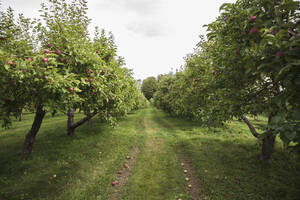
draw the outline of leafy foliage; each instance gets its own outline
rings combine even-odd
[[[157,82],[155,78],[156,77],[149,77],[144,80],[143,80],[141,88],[141,90],[146,98],[149,100],[152,98],[154,93],[156,92],[157,88]]]
[[[112,34],[106,34],[104,30],[100,31],[96,27],[94,39],[89,37],[88,26],[91,20],[86,16],[87,2],[83,0],[75,0],[69,3],[65,0],[50,0],[41,5],[41,18],[36,20],[30,20],[21,15],[15,21],[14,12],[10,7],[6,12],[1,12],[0,25],[0,75],[0,93],[2,97],[0,101],[0,119],[7,128],[10,124],[11,116],[17,116],[24,107],[33,111],[39,106],[46,111],[54,111],[59,110],[66,113],[71,107],[83,111],[86,116],[92,113],[100,113],[99,117],[116,125],[117,118],[125,115],[132,110],[146,105],[146,100],[142,97],[130,70],[123,67],[124,59],[116,55],[117,49]]]
[[[239,0],[234,4],[223,4],[220,9],[221,13],[217,20],[207,26],[208,32],[206,41],[203,36],[194,53],[187,56],[185,70],[160,82],[158,91],[155,95],[155,105],[175,115],[187,117],[201,122],[206,125],[220,124],[235,117],[240,118],[247,114],[264,114],[268,116],[268,129],[259,137],[263,140],[269,137],[275,137],[278,133],[285,144],[289,145],[291,141],[298,143],[300,138],[299,104],[300,100],[300,81],[299,54],[300,48],[299,3],[292,0],[278,0],[274,1],[268,0]]]

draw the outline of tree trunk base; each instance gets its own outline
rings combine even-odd
[[[270,133],[263,139],[261,155],[260,156],[260,160],[266,163],[270,163],[271,156],[273,152],[274,148],[274,147],[276,136],[271,133]]]
[[[31,154],[33,147],[35,139],[36,136],[39,130],[42,123],[44,117],[46,113],[43,109],[43,106],[38,104],[35,116],[34,121],[31,128],[26,135],[24,142],[22,153],[21,155],[22,157],[23,158]]]
[[[73,136],[75,131],[74,127],[73,129],[72,127],[74,123],[74,109],[70,108],[68,111],[68,112],[67,116],[68,114],[67,129],[67,135],[69,136]]]

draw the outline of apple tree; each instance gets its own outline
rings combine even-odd
[[[141,90],[146,98],[149,100],[152,98],[154,93],[156,92],[157,88],[157,79],[156,81],[155,77],[149,77],[144,80],[143,80],[141,88]]]
[[[60,68],[57,61],[57,55],[43,49],[37,49],[36,45],[30,42],[35,40],[29,31],[31,24],[29,20],[20,15],[19,20],[15,20],[12,9],[8,9],[7,13],[1,12],[1,46],[0,50],[1,76],[1,96],[4,98],[1,101],[1,117],[5,126],[9,125],[11,116],[19,113],[24,106],[35,110],[35,117],[31,128],[26,135],[22,153],[23,157],[31,153],[35,138],[41,125],[47,109],[59,104],[67,99],[69,94],[67,90],[68,87],[74,87],[74,77]]]
[[[262,139],[262,148],[261,159],[265,161],[269,160],[271,156],[276,136],[278,134],[287,146],[291,141],[299,142],[300,134],[299,124],[300,116],[300,79],[299,56],[300,46],[299,3],[292,0],[256,0],[252,1],[246,0],[239,0],[235,3],[231,4],[223,4],[220,9],[222,12],[216,21],[208,25],[208,39],[214,45],[209,50],[208,55],[210,58],[214,74],[213,79],[209,82],[210,86],[215,92],[211,93],[211,97],[218,101],[222,101],[226,106],[219,107],[220,110],[226,110],[227,117],[237,117],[243,119],[248,126],[253,135]],[[268,116],[268,126],[266,131],[262,134],[258,134],[255,129],[246,118],[244,114],[252,114],[256,115],[264,113]]]

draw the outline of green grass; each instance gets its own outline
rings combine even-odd
[[[24,135],[31,125],[32,115],[25,115],[23,121],[14,123],[13,129],[5,130],[0,131],[0,155],[1,159],[0,164],[0,199],[18,200],[21,199],[82,199],[106,199],[110,195],[111,187],[111,182],[115,175],[116,170],[121,166],[125,156],[140,139],[138,130],[143,128],[143,124],[139,122],[143,119],[144,115],[142,111],[129,115],[128,118],[120,123],[120,127],[112,128],[107,125],[94,120],[91,126],[85,125],[77,129],[73,138],[66,135],[66,116],[47,117],[43,123],[40,131],[37,136],[33,152],[31,156],[25,160],[20,160],[20,153],[23,143]],[[54,175],[57,176],[52,180],[49,178]]]
[[[271,165],[265,165],[260,162],[258,158],[260,151],[260,146],[257,140],[253,137],[244,123],[237,121],[233,121],[222,128],[203,128],[194,123],[179,119],[172,118],[159,111],[155,110],[156,122],[167,129],[165,137],[173,144],[178,144],[192,162],[200,181],[201,199],[263,199],[263,200],[270,199],[300,199],[300,189],[298,184],[300,180],[300,164],[299,159],[294,155],[290,154],[282,148],[282,143],[277,141]],[[257,122],[253,122],[257,128],[263,128],[266,123],[266,119],[262,118],[262,121]]]
[[[162,199],[166,200],[176,199],[181,196],[181,197],[186,196],[184,193],[184,178],[176,155],[173,148],[167,143],[165,139],[161,137],[162,130],[159,124],[156,123],[151,119],[156,117],[152,110],[146,110],[147,114],[144,122],[145,124],[145,129],[144,133],[146,137],[146,141],[143,145],[140,155],[138,159],[135,171],[129,179],[127,189],[122,199],[134,200],[147,199],[159,200]]]
[[[260,152],[260,144],[251,134],[244,123],[237,121],[233,121],[220,128],[201,128],[197,123],[171,117],[157,109],[149,108],[130,114],[127,118],[122,120],[119,127],[113,128],[94,119],[92,125],[86,124],[76,130],[74,138],[66,135],[66,116],[58,115],[54,117],[46,116],[36,140],[32,155],[24,161],[19,158],[25,134],[31,126],[33,114],[25,114],[22,122],[15,121],[11,129],[0,129],[0,200],[40,199],[49,200],[55,199],[68,200],[108,200],[113,189],[111,182],[116,178],[116,171],[122,168],[125,157],[137,143],[140,149],[136,163],[126,185],[121,190],[120,198],[131,200],[178,199],[187,200],[192,198],[185,190],[185,181],[177,155],[179,149],[190,159],[200,183],[200,199],[216,199],[257,200],[261,199],[290,200],[300,199],[300,189],[298,185],[300,178],[300,162],[299,157],[284,150],[281,142],[277,141],[271,164],[266,166],[257,159]],[[260,117],[261,121],[253,122],[257,128],[264,129],[267,120]],[[77,118],[83,117],[77,114]]]

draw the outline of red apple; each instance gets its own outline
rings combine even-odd
[[[113,181],[112,184],[112,186],[115,186],[116,184],[117,183]]]
[[[44,53],[50,53],[50,52],[47,48],[46,50],[45,48]]]
[[[56,54],[59,55],[61,54],[61,51],[60,50],[56,50]]]
[[[259,29],[256,27],[252,27],[250,31],[250,34],[255,34],[259,32]]]
[[[89,77],[88,82],[92,82],[93,80],[94,79],[90,78]]]
[[[70,87],[69,90],[71,92],[73,92],[73,88]]]
[[[48,58],[44,57],[43,59],[42,57],[42,62],[44,63],[48,63]]]
[[[24,68],[23,73],[26,73],[27,71],[27,69],[25,69]]]
[[[276,56],[281,57],[283,57],[285,55],[284,52],[280,51],[277,51],[276,54]]]
[[[46,45],[48,48],[51,48],[52,45],[49,43]]]
[[[120,174],[122,174],[122,171],[119,170],[117,173]]]
[[[216,74],[216,70],[212,70],[212,75],[215,75]]]
[[[97,55],[99,52],[99,50],[96,50]]]
[[[249,20],[250,22],[254,22],[255,21],[257,17],[255,16],[250,16]]]
[[[8,65],[12,66],[13,65],[14,65],[12,61],[8,61]]]
[[[27,58],[26,59],[26,60],[31,61],[33,61],[33,58],[29,57]]]

